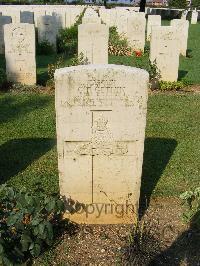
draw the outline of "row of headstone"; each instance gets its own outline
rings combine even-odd
[[[83,10],[83,8],[76,8],[60,9],[62,8],[56,9],[52,9],[51,11],[47,11],[47,9],[38,9],[38,8],[32,11],[22,11],[19,8],[15,9],[8,8],[4,10],[0,11],[2,14],[2,16],[9,16],[13,24],[14,23],[26,23],[35,24],[36,28],[38,25],[38,18],[46,15],[55,16],[55,17],[60,28],[67,28],[72,26],[80,15]]]
[[[145,133],[148,90],[149,74],[143,70],[125,66],[108,65],[108,49],[109,27],[103,23],[94,9],[88,9],[83,18],[82,23],[78,28],[78,52],[83,54],[89,61],[90,65],[65,68],[57,70],[55,74],[56,95],[57,137],[58,163],[61,195],[66,198],[66,204],[71,211],[66,216],[77,223],[133,223],[136,218],[139,204]],[[35,44],[35,28],[33,24],[23,23],[12,23],[4,26],[6,68],[8,79],[14,82],[19,82],[33,85],[36,81]],[[170,26],[162,26],[150,19],[149,30],[149,36],[151,45],[150,58],[152,63],[156,62],[157,66],[161,72],[162,79],[168,81],[176,80],[178,75],[179,55],[185,53],[187,46],[188,21],[184,20],[172,21]],[[142,34],[141,41],[141,51],[145,40],[145,21],[144,14],[135,14],[123,15],[119,10],[118,19],[125,24],[118,26],[120,31],[125,30],[126,35],[134,50],[139,48],[138,35]],[[54,21],[51,15],[38,16],[38,36],[40,40],[52,39],[52,44],[55,39],[57,28],[55,23],[53,32],[51,31]]]
[[[185,20],[173,20],[170,26],[151,26],[150,36],[151,41],[150,50],[150,59],[152,64],[156,64],[161,76],[161,79],[167,81],[176,81],[178,77],[179,58],[179,54],[186,55],[189,22]],[[78,26],[78,53],[83,54],[90,64],[108,64],[108,50],[109,28],[104,24],[98,22],[94,23],[92,15],[91,20]],[[27,51],[22,47],[27,47],[25,40],[26,40],[26,35],[27,27],[31,25],[34,29],[34,25],[21,23],[19,24],[16,23],[5,26],[5,31],[13,30],[12,39],[12,47],[16,44],[15,50],[17,54],[17,62],[19,62],[23,55],[21,55]],[[56,48],[56,28],[51,16],[43,16],[38,19],[38,37],[40,42],[47,40]],[[11,53],[9,48],[9,53],[7,48],[5,53],[7,65],[7,75],[9,80],[17,82],[21,82],[27,84],[26,78],[27,74],[24,77],[24,81],[21,74],[24,70],[22,66],[24,61],[24,68],[27,64],[24,60],[25,56],[21,62],[21,66],[19,63],[13,64],[9,57]],[[31,41],[35,43],[35,31],[31,30],[29,36]],[[15,73],[12,69],[11,65],[16,66],[16,74],[19,70],[19,75],[17,74],[11,78],[12,74],[9,74],[11,68],[11,73]],[[36,79],[28,79],[30,80],[28,84],[34,84]],[[5,36],[6,46],[9,47],[8,41],[9,39]],[[142,16],[134,15],[130,18],[142,18]],[[1,49],[4,50],[4,44],[2,44]],[[32,52],[35,58],[35,51]],[[12,58],[15,58],[14,53]],[[153,20],[151,19],[151,25]],[[5,34],[9,36],[9,33]],[[25,34],[23,31],[24,28]]]
[[[113,224],[132,223],[136,222],[139,203],[143,158],[146,118],[149,74],[143,70],[124,66],[108,65],[107,59],[108,41],[108,25],[102,24],[94,10],[88,10],[83,18],[82,23],[78,29],[78,36],[79,52],[83,53],[89,60],[90,65],[73,67],[56,70],[55,76],[56,94],[57,147],[60,188],[61,195],[65,198],[67,210],[66,217],[78,223],[99,224]],[[171,26],[161,26],[161,18],[157,17],[149,19],[148,34],[151,44],[150,58],[152,63],[156,61],[157,66],[161,72],[162,80],[173,81],[178,78],[179,53],[185,55],[187,46],[188,20],[175,20],[171,22]],[[144,14],[127,14],[126,9],[118,16],[118,31],[125,34],[133,48],[139,47],[137,35],[142,35],[142,41],[145,41],[145,22]],[[106,16],[111,12],[106,10]]]

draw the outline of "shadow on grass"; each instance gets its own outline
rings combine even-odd
[[[57,55],[55,54],[51,54],[53,55],[39,55],[36,57],[37,73],[37,82],[40,86],[41,85],[45,86],[48,79],[48,64],[52,64],[56,62]]]
[[[5,69],[6,67],[5,55],[0,55],[0,68],[1,68]]]
[[[178,80],[182,80],[188,73],[188,71],[183,70],[179,70],[178,73]]]
[[[177,144],[176,140],[172,139],[158,138],[147,138],[145,141],[144,154],[143,169],[141,189],[140,206],[140,213],[141,217],[144,213],[144,212],[148,207],[149,206],[150,198],[156,185],[168,163],[177,145]]]
[[[2,184],[6,182],[11,177],[16,175],[20,172],[27,168],[32,162],[36,160],[44,154],[51,149],[52,149],[55,144],[55,140],[50,138],[25,138],[23,139],[14,139],[7,142],[0,146],[0,184]]]
[[[7,97],[5,96],[4,98],[0,99],[0,123],[5,123],[15,119],[30,112],[31,112],[36,109],[43,108],[49,103],[49,99],[45,97],[31,97],[24,100],[20,102],[21,101],[18,101],[16,97]]]

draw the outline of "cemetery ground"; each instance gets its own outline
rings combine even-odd
[[[179,79],[187,81],[194,84],[183,91],[161,92],[152,90],[149,95],[145,146],[141,195],[141,205],[140,216],[145,226],[141,237],[133,233],[134,229],[129,226],[85,226],[67,225],[65,231],[57,240],[54,246],[42,254],[33,264],[38,265],[100,265],[133,263],[133,265],[198,265],[200,260],[199,247],[200,236],[192,226],[184,224],[181,219],[183,210],[179,196],[182,192],[195,188],[199,185],[200,142],[199,138],[200,124],[200,95],[199,91],[200,77],[200,36],[199,31],[200,25],[191,25],[189,34],[188,57],[181,57],[179,72]],[[53,193],[59,190],[58,181],[55,121],[54,91],[43,88],[27,89],[18,89],[0,94],[0,154],[1,184],[6,183],[17,188],[25,187],[32,192],[37,185],[47,193]],[[48,77],[47,72],[47,64],[55,62],[57,56],[37,56],[37,71],[39,84],[44,85]],[[123,64],[141,67],[148,63],[145,56],[138,58],[134,57],[110,56],[109,63]],[[70,58],[66,58],[65,63],[70,65]],[[0,63],[5,64],[2,57]]]

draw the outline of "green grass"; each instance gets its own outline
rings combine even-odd
[[[56,62],[61,55],[51,54],[53,55],[38,55],[36,59],[37,69],[37,80],[38,84],[45,85],[46,85],[46,81],[48,80],[48,64],[52,64]],[[64,57],[64,63],[63,61],[64,66],[68,66],[70,63],[72,57]]]
[[[195,186],[199,185],[200,169],[200,141],[199,137],[200,127],[200,95],[196,94],[179,94],[175,95],[159,94],[149,96],[148,109],[148,118],[146,134],[142,190],[143,195],[168,195],[177,196],[183,191]],[[24,187],[32,190],[37,182],[41,182],[46,192],[58,191],[58,180],[55,125],[54,96],[31,94],[12,94],[8,93],[0,95],[0,183],[7,183],[19,188]]]

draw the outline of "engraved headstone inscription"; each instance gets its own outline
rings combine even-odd
[[[180,50],[178,42],[178,38],[176,32],[176,28],[172,26],[154,26],[156,27],[152,27],[151,37],[150,50],[150,57],[151,63],[156,65],[160,73],[160,80],[167,81],[177,81],[178,77],[179,59]]]
[[[161,16],[159,15],[148,15],[147,30],[147,40],[150,41],[151,37],[151,35],[152,27],[159,26],[161,26]]]
[[[186,56],[187,50],[188,35],[189,27],[189,22],[188,20],[180,19],[175,19],[171,21],[171,26],[172,26],[176,27],[177,31],[178,44],[180,49],[180,54],[184,56]]]
[[[57,20],[55,16],[46,15],[44,16],[40,16],[37,21],[38,33],[38,42],[41,43],[46,41],[47,42],[51,45],[52,45],[55,50],[56,50],[56,41],[58,28],[57,25]]]
[[[108,62],[108,48],[109,30],[108,26],[104,25],[105,24],[89,23],[85,23],[87,24],[82,24],[78,26],[78,52],[79,54],[83,54],[84,58],[87,58],[89,63],[94,64],[107,64]]]
[[[8,24],[4,26],[5,51],[7,79],[12,82],[22,83],[23,84],[32,85],[36,83],[36,72],[35,49],[35,30],[34,25],[29,24],[25,23],[20,23],[16,24]]]
[[[136,217],[139,199],[142,169],[146,119],[149,74],[145,71],[140,69],[125,66],[109,65],[87,65],[60,69],[55,72],[56,95],[57,146],[58,152],[58,164],[61,196],[65,197],[67,209],[66,216],[77,223],[99,224],[133,223]]]

